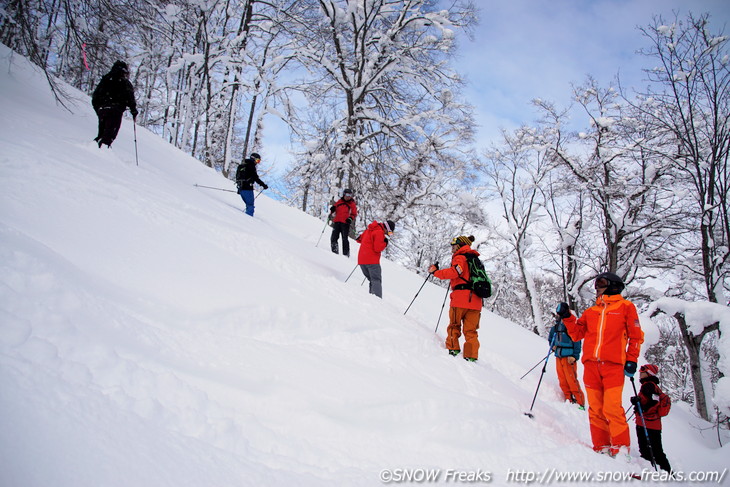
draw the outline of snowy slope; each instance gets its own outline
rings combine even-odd
[[[230,182],[140,127],[137,131],[139,166],[135,162],[134,132],[127,117],[112,150],[95,147],[96,119],[87,97],[77,91],[73,114],[56,104],[41,74],[4,47],[0,51],[0,448],[2,486],[258,486],[381,485],[381,475],[398,474],[398,469],[436,469],[443,483],[449,470],[465,471],[480,484],[488,473],[493,485],[505,485],[517,469],[533,472],[636,472],[648,466],[641,459],[615,460],[591,452],[586,413],[562,403],[551,361],[531,421],[524,414],[531,402],[541,368],[519,380],[547,351],[547,342],[486,311],[482,316],[480,361],[474,365],[444,353],[445,311],[435,335],[445,289],[427,283],[406,316],[402,314],[425,279],[384,260],[384,300],[369,295],[359,270],[345,283],[356,261],[329,253],[324,242],[315,248],[324,223],[264,196],[258,197],[255,219],[244,215],[238,194],[195,187],[194,183],[232,189]],[[684,471],[721,470],[728,464],[727,448],[719,449],[713,431],[700,431],[688,407],[679,404],[666,422],[665,448],[675,469]]]

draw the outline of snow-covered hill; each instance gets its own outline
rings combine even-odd
[[[357,262],[327,251],[327,233],[317,248],[324,223],[262,195],[257,199],[256,218],[247,217],[237,194],[200,188],[196,184],[232,189],[230,182],[140,127],[137,131],[139,166],[135,161],[134,133],[128,117],[111,151],[95,146],[96,119],[87,97],[77,91],[72,113],[55,103],[42,74],[2,46],[0,53],[0,427],[0,485],[9,487],[52,486],[372,486],[411,475],[438,474],[439,483],[466,481],[501,485],[526,479],[517,472],[586,474],[636,472],[649,466],[636,456],[629,462],[594,454],[590,447],[586,413],[562,402],[551,361],[531,420],[526,417],[540,373],[539,367],[523,380],[519,378],[547,353],[547,342],[487,311],[482,315],[480,361],[474,364],[448,356],[442,346],[446,311],[436,335],[434,331],[444,298],[444,289],[427,283],[406,316],[404,311],[425,279],[385,260],[383,301],[368,294],[359,269],[345,282]],[[674,468],[683,472],[723,470],[730,456],[686,405],[677,405],[665,422],[665,449]]]

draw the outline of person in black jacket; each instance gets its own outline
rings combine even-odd
[[[269,188],[259,177],[255,166],[261,162],[261,156],[257,153],[252,153],[249,158],[245,159],[243,164],[239,165],[236,174],[236,181],[239,193],[246,206],[245,212],[250,216],[254,216],[254,199],[253,184],[258,183],[264,190]]]
[[[124,112],[128,106],[132,115],[136,120],[137,110],[133,87],[128,79],[129,71],[127,64],[122,61],[116,61],[108,74],[104,75],[94,91],[92,98],[92,105],[98,116],[98,135],[94,140],[98,143],[99,149],[105,143],[109,148],[117,136]]]

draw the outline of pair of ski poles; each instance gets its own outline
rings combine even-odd
[[[409,305],[405,310],[404,315],[406,314],[418,296],[428,280],[432,275],[429,273],[419,289]],[[447,285],[446,292],[439,315],[434,333],[437,333],[438,328],[440,324],[440,321],[448,294],[450,289]],[[438,261],[434,264],[438,269]]]

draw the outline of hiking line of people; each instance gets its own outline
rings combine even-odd
[[[661,438],[661,418],[669,413],[672,401],[659,387],[658,366],[646,363],[639,369],[641,389],[637,392],[634,380],[639,355],[644,336],[634,304],[620,295],[626,286],[618,275],[606,271],[597,276],[594,283],[596,302],[577,317],[563,301],[556,306],[555,321],[548,334],[549,349],[533,400],[533,406],[550,354],[556,356],[556,372],[565,401],[576,404],[584,411],[587,395],[589,426],[594,451],[612,456],[629,453],[630,433],[622,402],[624,382],[628,376],[634,390],[631,400],[635,414],[636,433],[640,456],[671,475],[671,467],[664,451]],[[471,247],[475,236],[461,236],[451,239],[451,262],[448,268],[440,269],[436,263],[429,266],[428,275],[441,280],[449,280],[450,297],[449,320],[444,347],[451,356],[458,356],[463,350],[463,359],[472,362],[477,362],[480,345],[478,336],[483,300],[491,295],[491,284],[476,250]],[[109,149],[118,135],[124,113],[128,107],[135,123],[135,151],[137,106],[127,64],[117,60],[109,72],[103,76],[92,95],[92,105],[98,117],[98,133],[94,140],[100,149],[105,144]],[[395,229],[395,221],[387,220],[383,222],[373,221],[356,240],[359,244],[358,265],[369,284],[369,292],[382,299],[382,273],[380,257]],[[350,257],[349,233],[358,213],[353,191],[348,188],[330,208],[329,219],[332,223],[331,246],[332,253],[339,253],[339,238],[342,237],[342,255]],[[261,163],[261,156],[254,151],[237,169],[235,179],[247,215],[254,216],[254,184],[269,188],[258,176],[257,165]],[[577,362],[580,357],[583,367],[584,396],[577,375]],[[463,333],[464,339],[463,348],[459,342]]]

